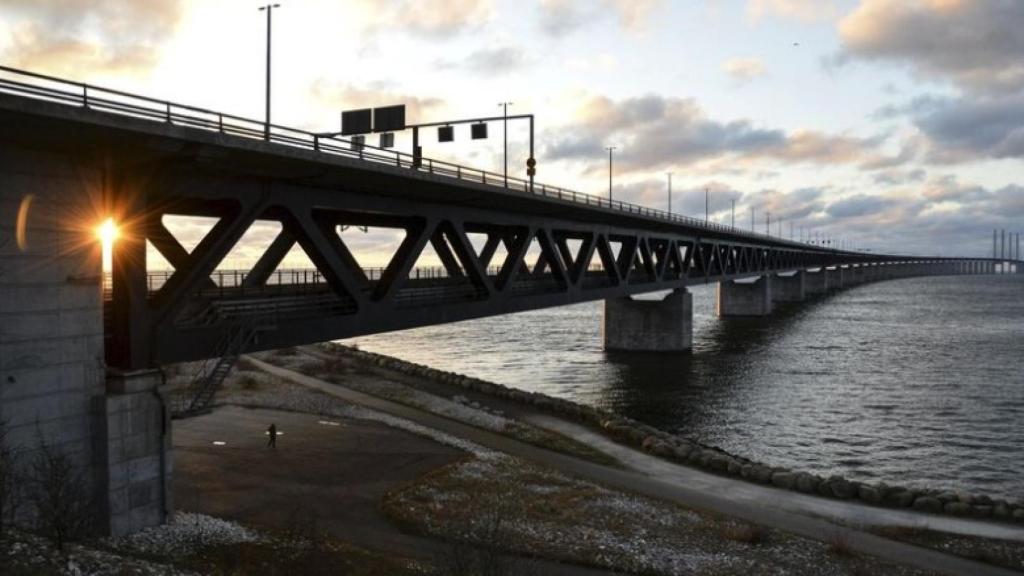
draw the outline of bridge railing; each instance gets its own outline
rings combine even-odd
[[[816,250],[825,250],[821,246],[791,241],[782,238],[616,200],[612,200],[560,187],[548,185],[436,159],[418,158],[408,153],[356,143],[342,138],[264,122],[234,115],[67,80],[8,67],[0,66],[0,92],[98,111],[245,138],[265,140],[273,143],[436,175],[501,188],[667,221],[701,229],[764,240],[804,245]]]
[[[264,294],[278,289],[292,293],[303,290],[318,291],[327,287],[328,281],[320,271],[314,268],[306,269],[280,269],[271,274],[263,283],[257,286],[248,287],[246,282],[252,271],[243,269],[227,270],[217,270],[210,274],[211,285],[202,291],[207,293],[212,290],[223,294],[229,291],[234,295],[243,295],[248,292]],[[441,280],[453,278],[443,266],[414,267],[409,273],[409,280],[414,281]],[[156,270],[147,272],[147,293],[155,293],[163,287],[175,272],[174,270]],[[365,277],[371,284],[380,281],[385,271],[383,267],[362,268]],[[103,278],[103,289],[105,296],[109,298],[112,293],[112,273],[106,272]],[[486,271],[487,275],[493,277],[498,275],[501,268],[497,266],[491,266]],[[590,266],[591,270],[601,270],[600,265]]]

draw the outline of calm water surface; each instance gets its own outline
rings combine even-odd
[[[713,286],[694,287],[695,341],[692,355],[608,354],[600,346],[601,302],[595,302],[349,340],[366,349],[532,391],[538,391],[611,410],[769,464],[872,481],[967,490],[1024,499],[1024,276],[964,276],[900,280],[867,285],[777,312],[765,319],[716,319]]]

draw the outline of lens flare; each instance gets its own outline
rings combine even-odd
[[[112,268],[112,262],[113,246],[119,235],[119,230],[116,224],[112,218],[107,218],[101,225],[96,228],[96,234],[102,245],[102,267],[105,272],[109,272]]]
[[[103,244],[104,250],[109,250],[113,245],[119,235],[119,231],[117,226],[114,222],[112,218],[107,218],[97,229],[97,235]]]

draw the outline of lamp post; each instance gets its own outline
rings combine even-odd
[[[269,4],[259,8],[260,11],[266,11],[267,17],[267,32],[266,55],[266,76],[265,117],[265,124],[264,139],[268,141],[270,137],[271,115],[271,50],[272,28],[272,12],[274,8],[279,8],[281,4]]]
[[[731,204],[731,225],[735,230],[735,223],[736,225],[735,216],[735,203],[736,203],[735,199],[732,199]]]
[[[505,187],[508,188],[508,135],[507,131],[508,123],[508,106],[513,105],[513,102],[502,102],[497,105],[503,108],[503,128],[504,150],[504,175]]]
[[[668,179],[668,212],[671,216],[672,210],[672,179],[673,173],[668,171],[667,175]]]
[[[709,220],[709,190],[707,186],[705,189],[705,224],[707,224]]]
[[[609,157],[609,187],[608,191],[609,205],[610,207],[612,199],[613,173],[613,153],[618,147],[606,147]]]

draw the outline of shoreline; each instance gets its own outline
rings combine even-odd
[[[362,360],[378,367],[456,387],[527,406],[578,422],[618,443],[642,450],[654,456],[706,472],[810,495],[842,501],[856,501],[877,507],[1001,523],[1017,526],[1024,524],[1024,500],[1011,501],[985,495],[924,488],[920,489],[882,483],[871,484],[835,476],[825,477],[782,467],[766,465],[690,439],[663,431],[644,423],[603,410],[536,392],[529,392],[453,372],[449,372],[337,343],[326,343],[317,348],[325,352]]]

